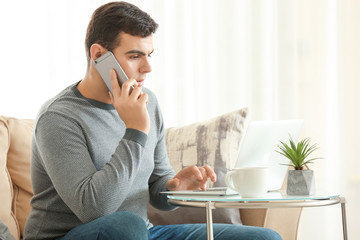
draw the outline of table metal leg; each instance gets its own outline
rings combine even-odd
[[[207,226],[207,239],[209,240],[213,240],[213,225],[212,214],[212,210],[214,207],[212,202],[210,201],[206,203],[206,210]]]
[[[340,197],[341,208],[342,212],[342,216],[343,232],[343,238],[344,240],[348,240],[347,229],[346,211],[345,205],[346,203],[346,201],[344,197]]]

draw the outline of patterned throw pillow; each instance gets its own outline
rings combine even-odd
[[[217,181],[209,186],[220,187],[226,186],[225,181],[225,175],[228,170],[233,168],[238,156],[240,143],[244,133],[246,120],[248,109],[244,108],[206,121],[192,124],[187,126],[170,128],[166,130],[166,144],[170,162],[176,172],[180,171],[182,168],[193,165],[201,166],[208,165],[212,167],[217,175]],[[173,211],[161,211],[149,206],[148,216],[151,222],[155,225],[192,223],[206,223],[206,218],[205,209],[195,208],[181,207]],[[241,224],[239,209],[213,209],[213,221],[219,223],[224,223]]]

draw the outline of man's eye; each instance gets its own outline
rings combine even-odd
[[[130,59],[135,59],[139,58],[139,55],[132,55],[131,54]]]

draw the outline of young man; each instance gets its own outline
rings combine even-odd
[[[175,175],[169,163],[164,142],[164,124],[155,95],[142,85],[151,69],[148,59],[153,51],[152,35],[158,26],[150,16],[133,5],[123,2],[112,2],[102,6],[95,11],[89,24],[86,37],[86,46],[88,66],[84,79],[70,86],[45,104],[40,111],[35,123],[32,151],[32,166],[31,170],[34,196],[31,202],[32,210],[25,226],[25,239],[180,239],[204,239],[206,228],[205,224],[195,225],[152,226],[147,217],[147,206],[149,202],[159,209],[170,210],[174,208],[160,192],[166,190],[197,189],[205,189],[207,179],[216,180],[216,175],[210,167],[187,167]],[[230,225],[214,225],[214,233],[221,239],[257,239],[280,239],[272,230]],[[123,68],[129,79],[120,88],[115,71],[111,70],[113,94],[111,94],[93,64],[95,60],[110,50]],[[130,95],[128,91],[133,87]]]

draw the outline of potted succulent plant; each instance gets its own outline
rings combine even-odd
[[[320,158],[319,157],[313,158],[308,160],[309,155],[319,148],[317,144],[310,145],[310,139],[308,138],[301,140],[296,145],[290,135],[290,143],[289,145],[281,141],[279,142],[282,143],[278,146],[280,150],[275,150],[290,160],[290,164],[281,164],[293,167],[295,170],[288,170],[287,187],[287,195],[313,195],[315,192],[315,187],[314,172],[308,168],[307,164],[311,163],[315,160]]]

